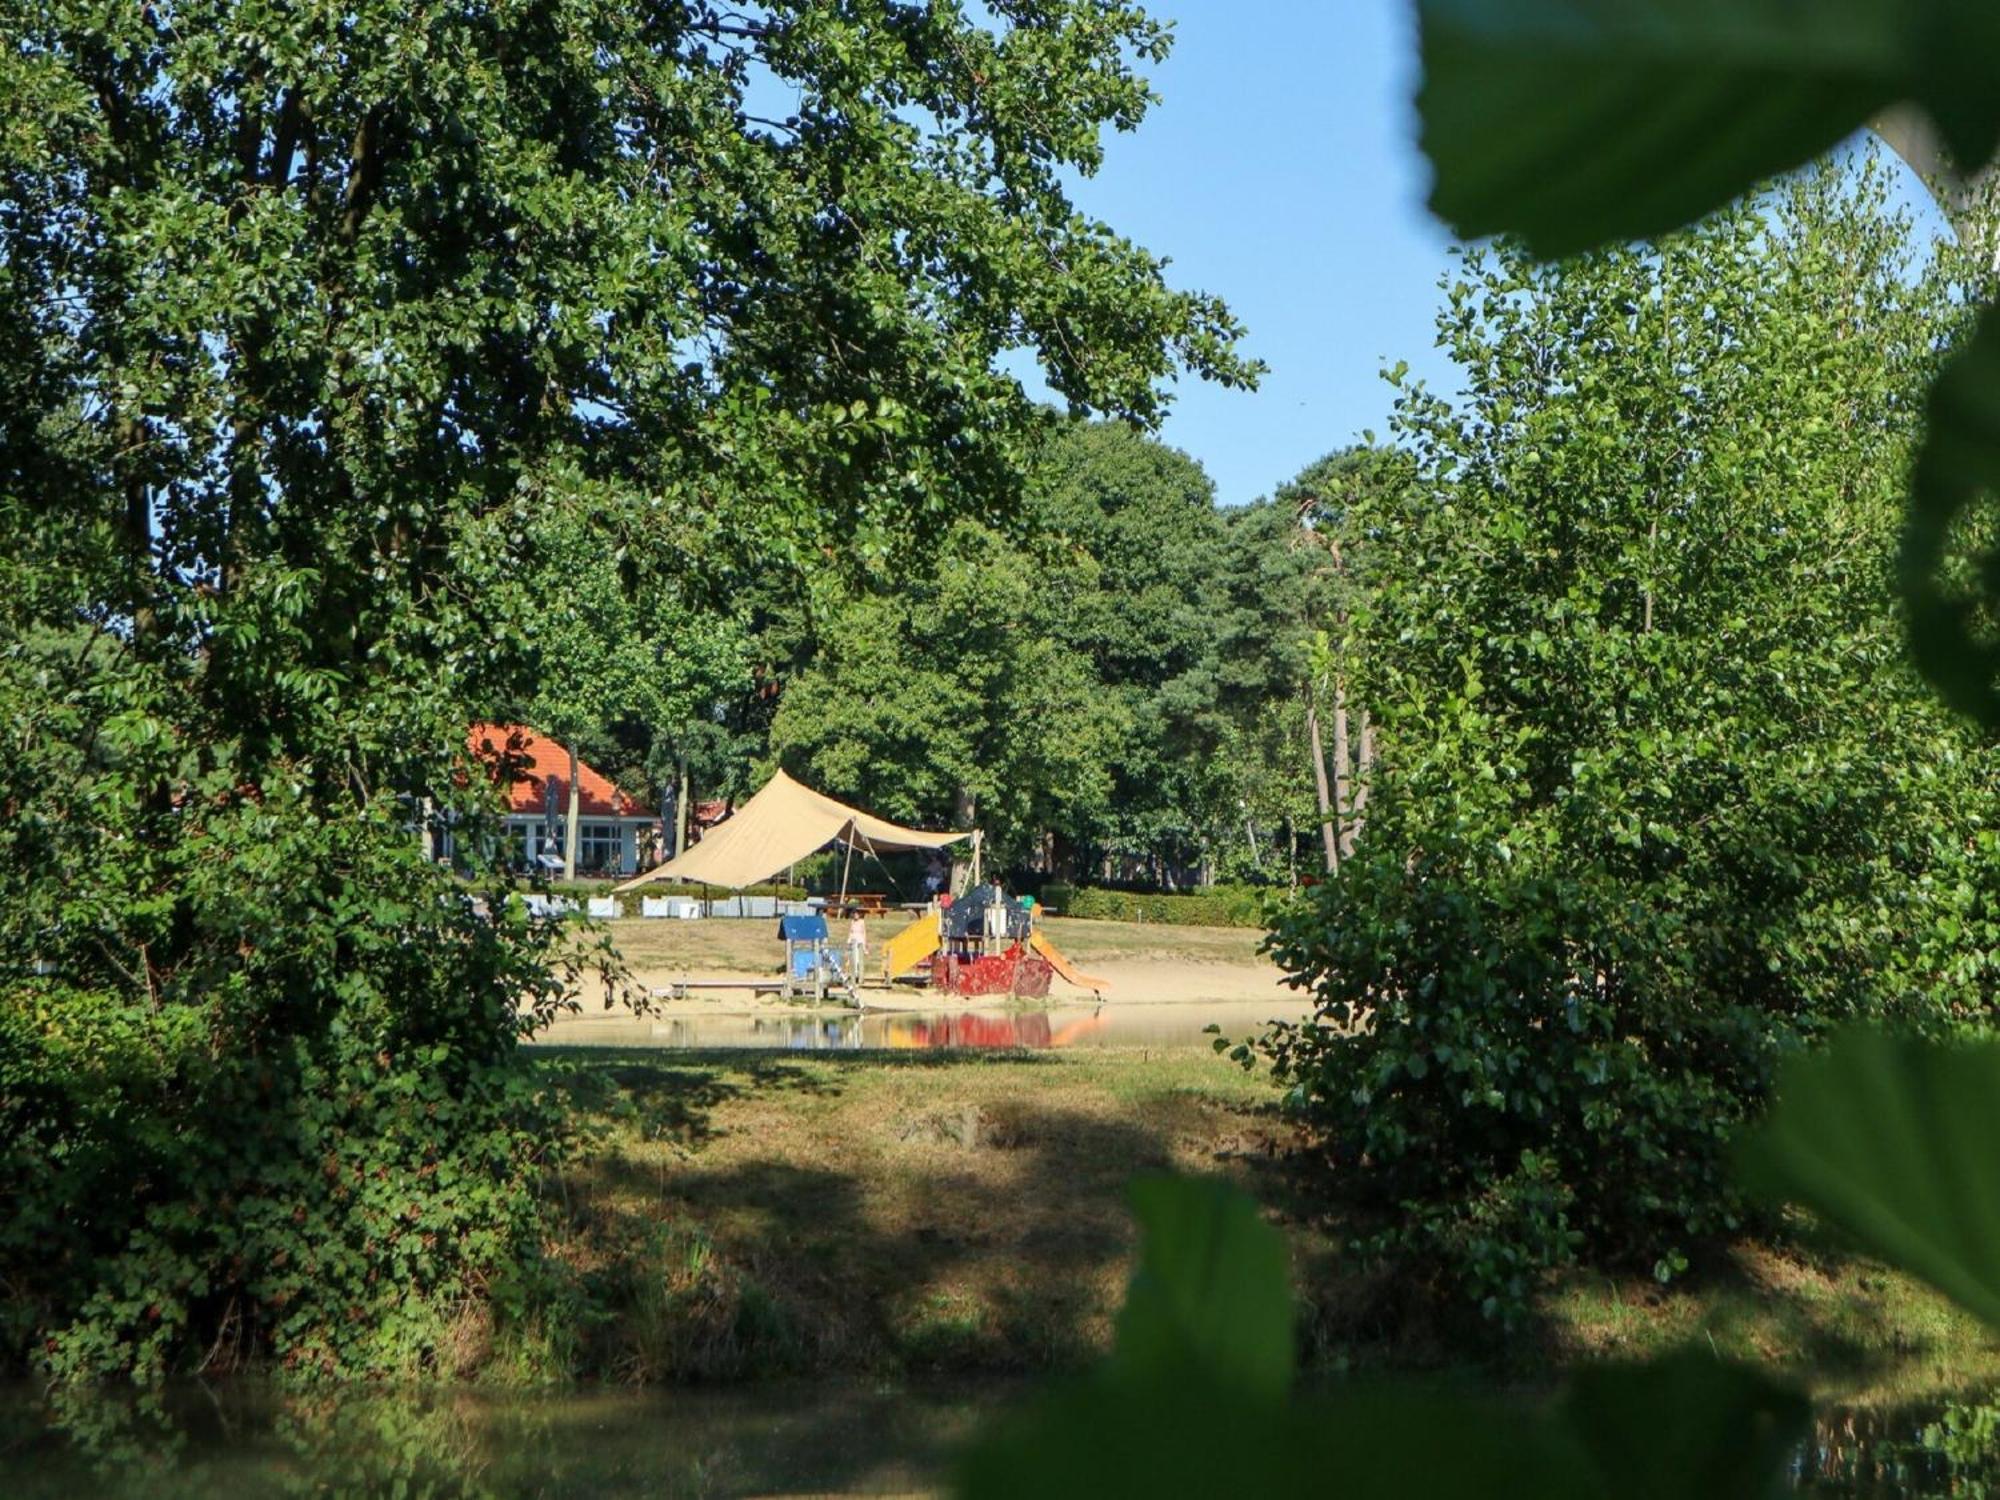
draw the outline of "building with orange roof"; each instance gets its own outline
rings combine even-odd
[[[506,830],[514,862],[524,868],[561,869],[568,803],[569,748],[523,725],[481,723],[470,726],[468,748],[507,784]],[[579,758],[576,771],[579,797],[579,845],[575,864],[578,875],[625,877],[637,873],[641,842],[657,848],[660,818]]]

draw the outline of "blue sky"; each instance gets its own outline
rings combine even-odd
[[[1259,391],[1248,394],[1185,380],[1160,436],[1202,462],[1225,505],[1263,496],[1314,459],[1371,429],[1383,434],[1391,398],[1379,370],[1407,359],[1414,374],[1448,390],[1455,386],[1448,360],[1435,348],[1433,318],[1452,240],[1424,206],[1430,170],[1417,148],[1413,99],[1418,70],[1411,0],[1149,0],[1148,12],[1175,23],[1175,51],[1149,75],[1162,101],[1136,132],[1108,137],[1106,162],[1097,176],[1074,185],[1078,206],[1154,252],[1171,257],[1170,282],[1222,295],[1248,329],[1246,349],[1271,367]],[[1909,175],[1904,203],[1932,226],[1943,224]]]
[[[1153,0],[1148,11],[1175,24],[1175,51],[1150,77],[1162,101],[1135,133],[1109,137],[1104,169],[1075,188],[1078,207],[1171,261],[1172,284],[1219,293],[1248,327],[1247,349],[1271,367],[1255,394],[1184,380],[1161,436],[1203,462],[1226,505],[1253,500],[1367,427],[1381,432],[1390,402],[1381,367],[1407,359],[1416,373],[1435,377],[1447,372],[1433,345],[1432,316],[1450,239],[1423,207],[1429,171],[1414,143],[1415,47],[1409,0]]]

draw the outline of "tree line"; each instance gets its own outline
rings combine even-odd
[[[1026,876],[1163,887],[1233,882],[1289,886],[1332,869],[1358,833],[1374,733],[1365,713],[1349,707],[1341,636],[1357,586],[1337,524],[1357,493],[1407,483],[1407,461],[1385,448],[1340,449],[1250,505],[1221,508],[1199,462],[1126,422],[1053,420],[1031,451],[1021,492],[1004,511],[967,510],[907,555],[769,575],[705,610],[634,601],[553,522],[547,570],[522,580],[524,613],[539,610],[537,693],[498,707],[582,747],[585,758],[652,807],[692,795],[740,800],[776,765],[833,795],[911,824],[983,827],[992,856]]]

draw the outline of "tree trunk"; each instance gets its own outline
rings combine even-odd
[[[956,830],[974,830],[977,813],[976,795],[969,789],[962,786],[956,790],[954,806],[953,825]],[[949,888],[954,897],[964,894],[970,880],[977,880],[982,872],[976,869],[977,859],[969,863],[955,852],[949,873]],[[965,848],[962,844],[953,846],[955,851]]]
[[[1350,849],[1349,825],[1351,820],[1354,787],[1348,714],[1343,680],[1336,674],[1333,684],[1332,762],[1331,787],[1336,855],[1343,858]]]
[[[1316,707],[1308,700],[1307,713],[1312,767],[1315,779],[1320,827],[1324,845],[1326,874],[1337,873],[1339,856],[1324,752]]]
[[[1658,531],[1658,520],[1654,519],[1649,529],[1649,542],[1647,558],[1648,578],[1643,592],[1642,633],[1649,634],[1653,631],[1654,609],[1654,593],[1651,576],[1656,550]]]
[[[676,806],[676,827],[674,831],[674,858],[687,851],[691,821],[691,788],[688,763],[684,756],[678,761],[678,796]]]
[[[1359,714],[1359,730],[1355,775],[1347,818],[1342,831],[1341,853],[1344,858],[1351,855],[1364,825],[1366,807],[1370,793],[1370,776],[1377,756],[1372,721],[1364,708]]]
[[[568,778],[563,869],[564,881],[574,881],[576,877],[576,857],[579,836],[580,808],[578,781],[578,758],[572,746],[568,751]]]

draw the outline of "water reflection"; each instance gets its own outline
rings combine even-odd
[[[1810,1493],[1864,1497],[1980,1497],[2000,1494],[2000,1407],[1985,1397],[1886,1409],[1825,1409],[1816,1417],[1814,1434],[1798,1455],[1791,1478],[1796,1489]]]
[[[243,1379],[217,1388],[189,1385],[143,1394],[0,1392],[0,1473],[10,1500],[54,1500],[78,1495],[180,1497],[401,1496],[440,1500],[653,1496],[726,1497],[791,1493],[868,1494],[935,1493],[955,1446],[1020,1389],[1010,1382],[977,1382],[914,1391],[833,1383],[651,1393],[605,1392],[496,1396],[451,1388],[286,1393]],[[1861,1497],[2000,1496],[2000,1407],[1983,1398],[1902,1408],[1823,1409],[1787,1476],[1796,1492]]]
[[[570,1021],[549,1034],[546,1040],[562,1045],[810,1051],[960,1049],[1056,1049],[1091,1046],[1133,1046],[1209,1050],[1212,1024],[1231,1036],[1253,1033],[1287,1007],[1256,1002],[1140,1003],[1025,1008],[987,1008],[918,1012],[864,1011],[790,1011],[777,1007],[758,1011],[639,1017],[613,1014]]]
[[[752,1042],[788,1050],[817,1050],[877,1048],[892,1050],[951,1048],[982,1049],[1044,1049],[1072,1045],[1104,1032],[1110,1022],[1100,1013],[1058,1016],[1040,1011],[1017,1015],[970,1012],[946,1015],[876,1015],[752,1018]],[[697,1046],[716,1029],[698,1022],[675,1021],[668,1044]]]
[[[122,1399],[100,1392],[47,1399],[23,1391],[0,1399],[0,1473],[13,1500],[78,1496],[398,1496],[506,1500],[529,1496],[739,1496],[787,1493],[905,1494],[935,1489],[951,1448],[1006,1390],[986,1387],[916,1393],[843,1386],[638,1394],[567,1394],[500,1398],[450,1390],[282,1395],[247,1380],[221,1389],[186,1387]]]

